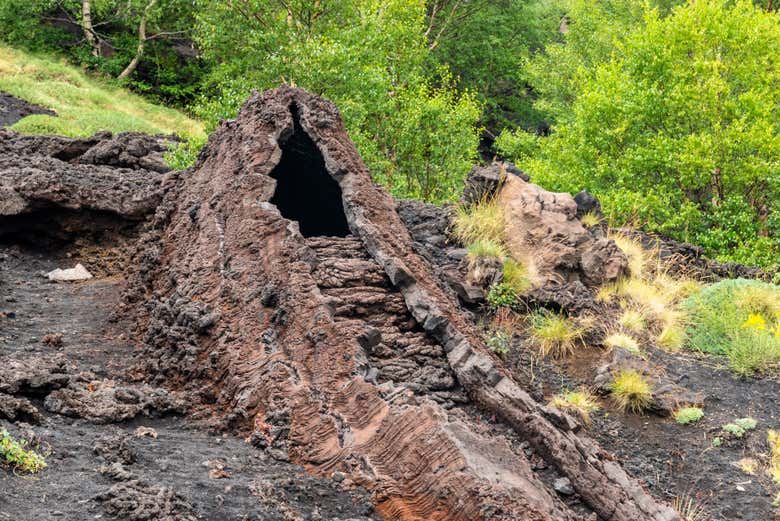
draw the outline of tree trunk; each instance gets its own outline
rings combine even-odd
[[[152,8],[156,4],[157,0],[150,0],[150,1],[145,8],[139,24],[138,37],[138,44],[136,54],[131,61],[118,77],[120,79],[128,78],[134,71],[139,63],[144,51],[146,39],[146,26],[149,13]]]
[[[100,47],[100,43],[94,31],[92,23],[91,6],[91,0],[83,0],[82,5],[82,27],[85,38],[91,47],[93,56],[101,56]]]

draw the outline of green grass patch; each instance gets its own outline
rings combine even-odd
[[[9,433],[5,430],[0,430],[0,465],[8,467],[15,471],[30,473],[36,473],[41,471],[47,466],[44,457],[36,452],[29,449],[26,441],[18,441],[11,437]]]
[[[0,90],[40,106],[54,110],[58,116],[32,115],[24,118],[10,128],[28,134],[55,134],[74,137],[82,137],[91,135],[98,131],[107,130],[114,132],[139,131],[151,134],[163,133],[167,134],[174,133],[185,139],[205,139],[203,125],[198,121],[176,110],[156,105],[106,80],[88,75],[58,59],[36,56],[0,45]]]
[[[757,372],[777,372],[780,365],[780,286],[754,280],[737,279],[722,281],[706,288],[686,300],[684,305],[688,312],[687,346],[700,351],[727,356],[730,367],[739,375],[750,375]]]

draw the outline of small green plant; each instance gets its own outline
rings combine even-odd
[[[513,337],[515,332],[518,327],[518,321],[517,317],[509,307],[503,307],[498,309],[489,324],[484,336],[486,344],[495,352],[502,355],[506,354],[510,351]]]
[[[676,422],[682,425],[686,425],[700,421],[704,416],[703,410],[699,407],[692,406],[690,407],[683,407],[677,410],[674,415]]]
[[[636,339],[629,335],[621,333],[612,333],[603,340],[603,344],[607,347],[612,349],[617,348],[621,348],[633,354],[637,355],[641,355],[641,349],[639,344]]]
[[[578,391],[568,391],[555,395],[550,402],[550,405],[557,407],[561,409],[576,413],[586,425],[590,425],[591,421],[591,413],[596,411],[600,408],[596,397],[586,389],[582,389]]]
[[[572,319],[561,314],[547,311],[538,311],[532,315],[530,336],[532,341],[537,345],[542,356],[551,356],[555,358],[562,358],[573,353],[577,342],[582,339],[583,329]]]
[[[6,430],[0,430],[0,464],[7,466],[16,471],[31,473],[36,473],[46,468],[45,458],[34,451],[27,448],[28,443],[24,440],[20,441],[14,440]]]
[[[519,296],[516,290],[509,285],[502,282],[492,286],[487,296],[487,301],[490,307],[495,310],[506,307],[515,308],[519,302]]]
[[[623,369],[616,374],[610,386],[611,396],[618,408],[624,411],[629,410],[636,413],[646,410],[652,404],[652,387],[649,381],[638,371],[631,369]]]
[[[488,241],[494,244],[503,244],[505,231],[505,221],[503,209],[495,200],[485,199],[468,206],[460,206],[456,208],[453,224],[453,234],[463,245],[470,245],[482,241]]]
[[[171,145],[165,154],[164,159],[167,165],[174,170],[183,170],[193,166],[201,149],[202,149],[206,142],[206,138],[196,137],[189,140]]]
[[[716,447],[721,447],[723,439],[719,436],[717,436],[713,438],[712,442],[712,446],[718,448]]]
[[[734,422],[723,425],[722,429],[725,432],[736,438],[742,438],[746,433],[748,431],[755,429],[757,425],[757,421],[752,418],[748,417],[735,420]]]

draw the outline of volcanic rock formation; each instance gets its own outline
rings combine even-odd
[[[506,438],[473,420],[480,409],[512,428],[573,484],[574,489],[597,514],[606,520],[657,521],[678,519],[672,509],[656,501],[584,433],[576,420],[534,401],[513,381],[483,344],[474,325],[463,316],[453,292],[442,287],[429,264],[416,253],[391,196],[373,183],[332,104],[295,88],[284,87],[264,94],[253,94],[234,121],[224,122],[212,136],[193,170],[172,175],[164,184],[166,195],[136,256],[137,270],[126,300],[126,311],[136,313],[146,347],[141,370],[197,393],[202,406],[226,412],[229,425],[249,431],[254,444],[283,451],[314,474],[330,475],[338,471],[372,491],[378,511],[388,519],[463,520],[489,519],[562,521],[579,519],[533,471],[523,451],[513,450]]]

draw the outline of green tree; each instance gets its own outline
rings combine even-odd
[[[198,7],[197,41],[214,68],[197,110],[208,122],[220,117],[232,117],[251,90],[272,88],[284,82],[302,87],[331,99],[338,104],[351,135],[376,179],[385,184],[398,196],[417,197],[431,201],[451,200],[459,194],[466,174],[478,152],[480,107],[470,92],[458,93],[446,69],[432,69],[429,65],[430,50],[424,32],[427,14],[424,3],[417,0],[231,0],[222,2],[200,0]]]
[[[530,55],[556,38],[563,11],[557,0],[429,0],[425,35],[435,63],[447,65],[461,86],[476,93],[485,108],[483,121],[490,132],[496,133],[508,125],[534,128],[541,123],[542,117],[533,107],[534,95],[519,72]]]
[[[506,133],[497,146],[513,156],[545,186],[571,192],[586,188],[598,194],[614,221],[638,224],[702,246],[721,259],[776,267],[780,254],[780,99],[777,94],[780,83],[780,16],[745,1],[701,0],[676,8],[665,18],[656,9],[648,10],[640,27],[615,44],[615,50],[574,88],[572,107],[547,139],[523,133]]]

